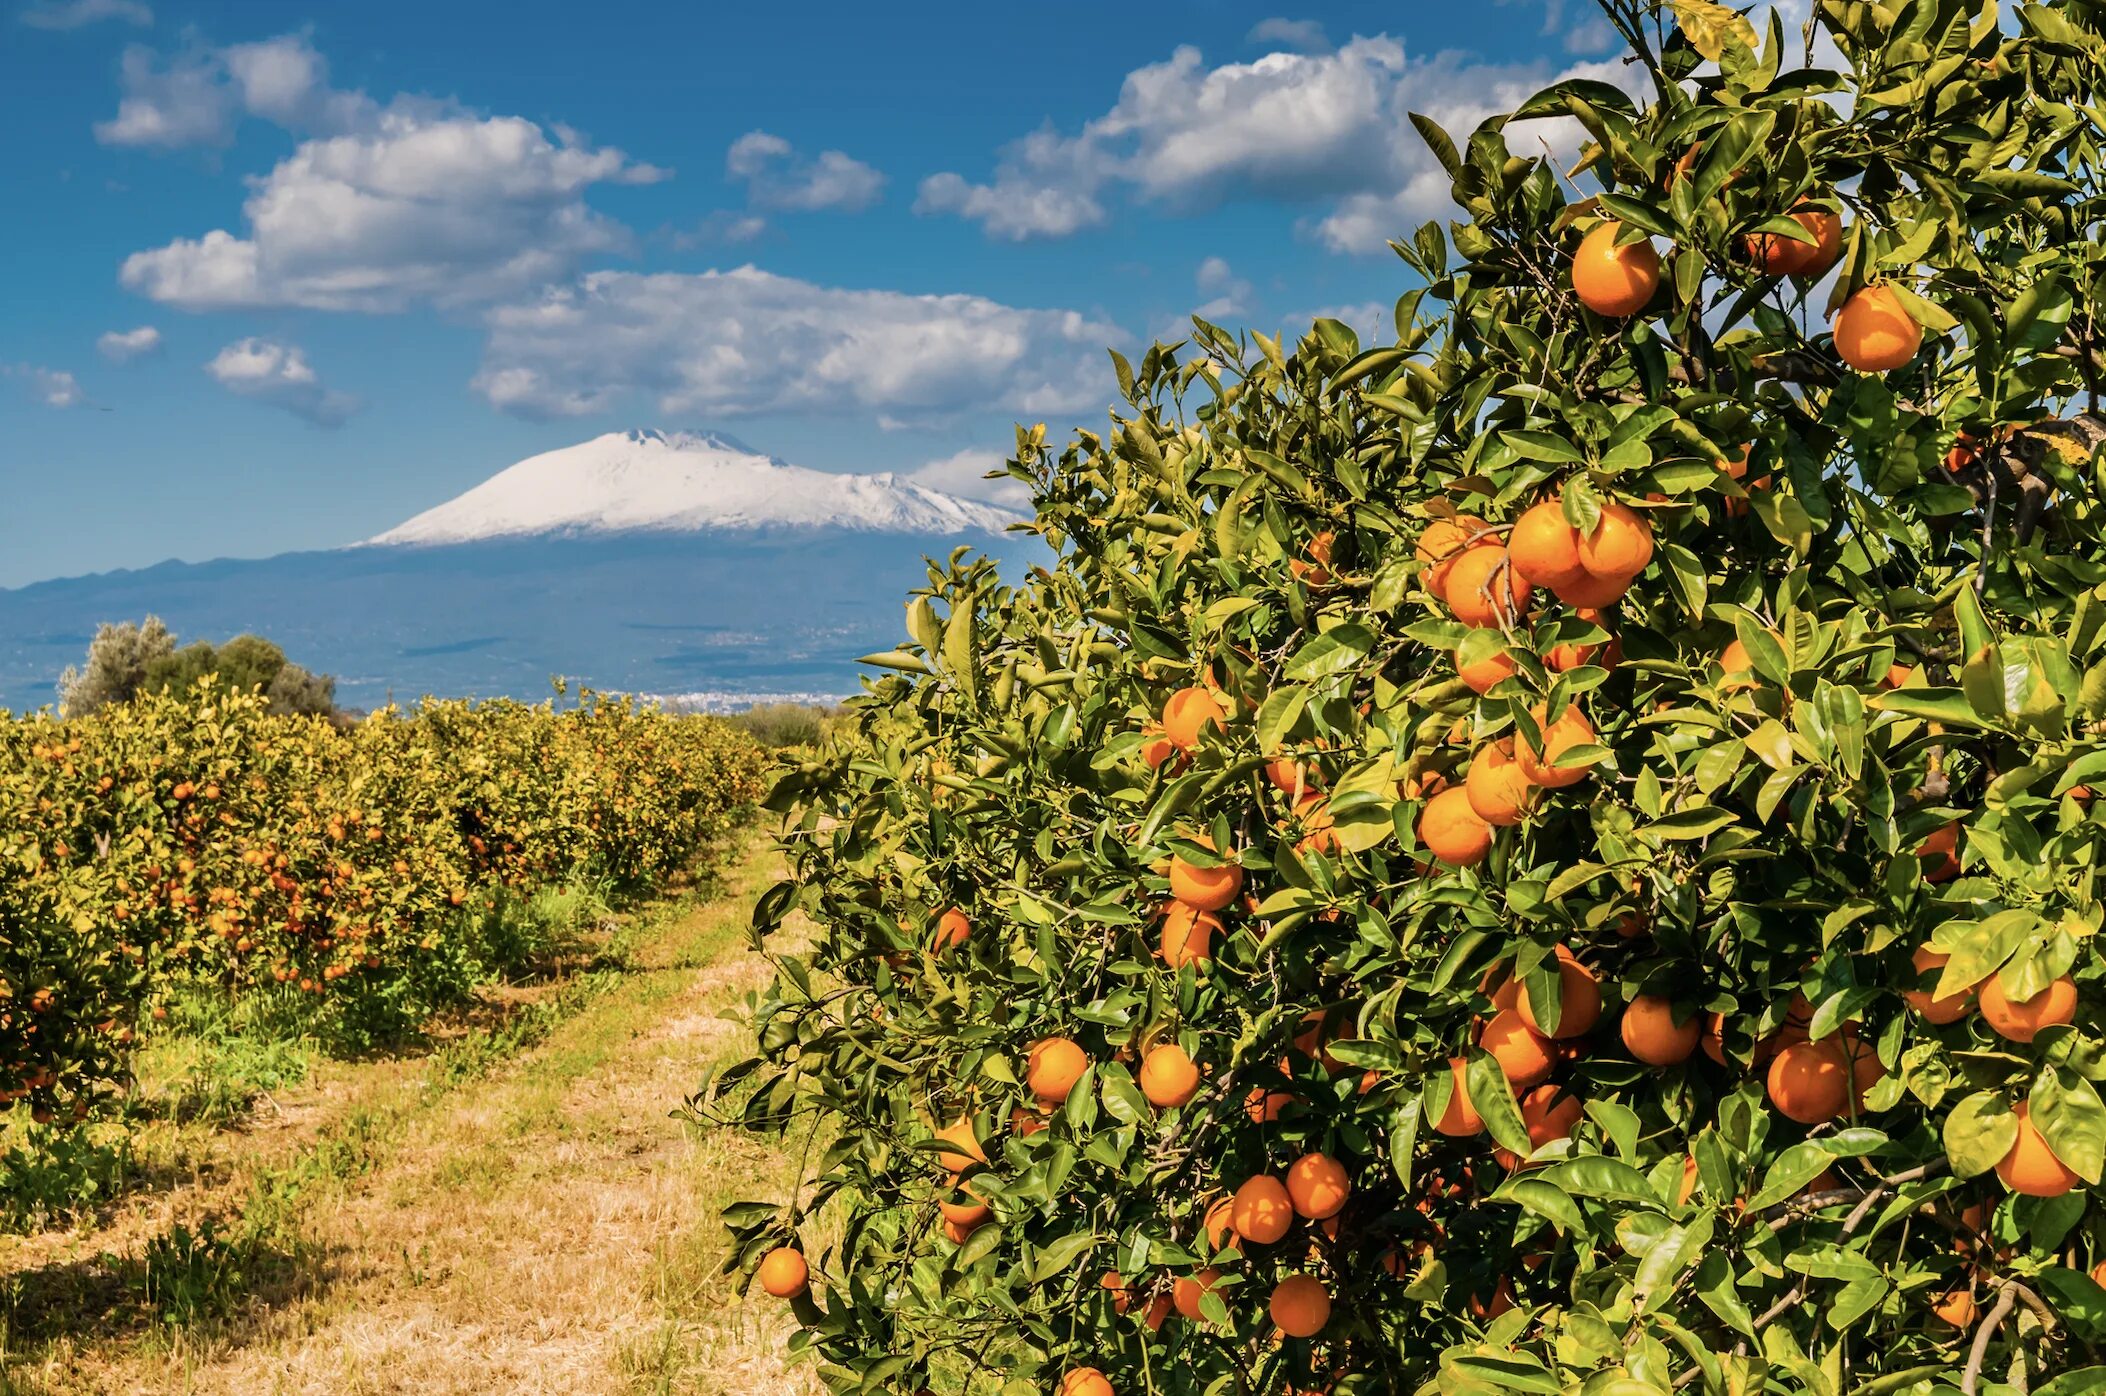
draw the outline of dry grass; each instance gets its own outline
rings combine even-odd
[[[6,1389],[29,1392],[364,1393],[799,1393],[819,1390],[807,1369],[783,1366],[783,1317],[772,1303],[741,1301],[723,1276],[715,1211],[732,1198],[767,1196],[787,1182],[788,1165],[767,1139],[691,1128],[670,1115],[710,1062],[738,1051],[738,1029],[721,1015],[766,979],[766,964],[742,948],[747,908],[780,870],[775,856],[755,837],[746,842],[716,895],[642,938],[612,981],[531,1050],[446,1090],[434,1091],[417,1062],[336,1063],[237,1130],[223,1130],[193,1174],[78,1231],[25,1240],[9,1267],[46,1273],[128,1245],[177,1219],[253,1201],[258,1176],[296,1176],[297,1248],[230,1318],[173,1333],[112,1328],[84,1340],[44,1334],[9,1355]],[[288,1172],[288,1163],[355,1117],[370,1121],[349,1166]]]

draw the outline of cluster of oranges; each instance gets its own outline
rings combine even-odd
[[[1583,237],[1571,266],[1572,287],[1582,303],[1597,314],[1621,320],[1641,313],[1653,300],[1662,279],[1662,260],[1650,241],[1641,235],[1627,237],[1625,224],[1603,219]],[[1835,352],[1851,368],[1862,373],[1886,373],[1909,362],[1921,347],[1924,330],[1892,286],[1882,283],[1859,288],[1838,308],[1832,328]],[[1838,214],[1816,205],[1803,204],[1790,215],[1813,241],[1803,241],[1780,234],[1751,234],[1741,242],[1746,262],[1766,277],[1794,277],[1810,283],[1826,275],[1841,257],[1842,224]]]

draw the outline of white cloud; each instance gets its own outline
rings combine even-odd
[[[71,372],[24,364],[0,365],[0,374],[26,380],[32,392],[46,407],[63,409],[79,406],[87,401],[86,395]]]
[[[748,200],[754,208],[773,211],[862,211],[879,200],[886,178],[880,171],[837,150],[826,150],[810,161],[799,158],[789,140],[757,129],[735,140],[726,153],[727,174],[748,184]]]
[[[226,346],[206,367],[206,372],[231,393],[281,408],[319,426],[334,427],[340,425],[362,405],[354,397],[325,387],[299,347],[251,336]]]
[[[1118,337],[1118,328],[1071,311],[1020,309],[970,295],[911,295],[892,291],[831,288],[747,267],[691,274],[602,271],[535,299],[490,310],[484,363],[473,384],[495,407],[544,418],[602,412],[636,395],[648,398],[659,413],[726,416],[781,410],[884,413],[896,420],[973,407],[1032,415],[1084,410],[1103,401],[1107,377],[1103,346]]]
[[[966,449],[944,458],[930,462],[907,474],[905,478],[917,484],[946,493],[997,504],[1011,509],[1024,509],[1031,503],[1030,489],[1023,483],[1011,477],[990,480],[985,477],[989,471],[1003,468],[1006,458],[1002,452],[988,450]]]
[[[42,0],[25,7],[20,16],[23,23],[33,27],[51,30],[69,30],[112,19],[122,20],[136,26],[149,26],[153,19],[152,10],[139,0]]]
[[[1303,52],[1327,52],[1332,47],[1322,22],[1314,19],[1295,20],[1276,17],[1262,20],[1247,33],[1246,42],[1261,45],[1270,45]]]
[[[239,115],[253,115],[309,136],[270,172],[250,180],[244,233],[218,229],[130,255],[119,272],[123,285],[160,302],[194,310],[271,306],[391,312],[421,301],[449,305],[492,299],[568,274],[588,255],[625,250],[632,243],[626,228],[590,209],[583,194],[596,183],[650,183],[667,175],[612,148],[594,148],[575,132],[511,116],[487,117],[429,99],[399,97],[383,106],[363,93],[332,88],[326,63],[301,35],[160,59],[137,48],[125,56],[124,97],[116,118],[96,128],[99,138],[114,144],[169,146],[225,143]]]
[[[952,172],[925,179],[916,211],[954,214],[978,221],[991,236],[1014,240],[1065,236],[1106,221],[1105,195],[1119,188],[1144,201],[1185,211],[1240,196],[1330,207],[1309,229],[1335,251],[1371,251],[1448,204],[1448,182],[1408,120],[1413,110],[1431,115],[1461,140],[1480,123],[1561,76],[1584,75],[1614,82],[1634,81],[1619,64],[1583,64],[1561,73],[1546,63],[1489,64],[1446,53],[1414,59],[1395,37],[1357,37],[1333,52],[1272,52],[1252,62],[1208,66],[1194,47],[1128,74],[1114,108],[1070,136],[1042,129],[1003,149],[990,182],[977,185]],[[1533,123],[1509,133],[1518,148],[1533,150],[1539,138],[1568,149],[1577,138],[1574,123]]]
[[[1211,256],[1202,261],[1195,273],[1195,284],[1199,292],[1209,298],[1194,308],[1193,314],[1214,323],[1248,312],[1253,287],[1249,281],[1235,276],[1229,263],[1223,257]]]
[[[100,336],[97,341],[97,349],[106,359],[120,363],[158,351],[162,338],[158,329],[149,325],[126,331],[109,331]]]

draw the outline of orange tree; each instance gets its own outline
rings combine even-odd
[[[2106,1160],[2096,785],[2106,774],[2106,552],[2099,513],[2102,13],[2096,3],[1820,2],[1803,36],[1700,0],[1612,0],[1604,10],[1630,47],[1630,87],[1568,80],[1458,142],[1421,119],[1461,213],[1396,245],[1417,276],[1382,347],[1324,320],[1293,345],[1214,329],[1117,366],[1128,409],[1057,453],[1027,430],[1012,465],[1059,560],[1006,587],[983,562],[934,566],[842,749],[782,782],[795,874],[757,908],[762,937],[801,910],[817,927],[756,1006],[758,1053],[705,1085],[696,1108],[813,1141],[796,1194],[731,1207],[732,1264],[794,1302],[800,1336],[836,1390],[968,1392],[1886,1392],[2099,1387],[2106,1219],[2088,1207]],[[1569,118],[1585,135],[1575,167],[1554,167],[1528,122]]]

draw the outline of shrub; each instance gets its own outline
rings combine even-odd
[[[744,731],[765,747],[778,750],[791,747],[814,746],[821,742],[841,715],[841,709],[783,702],[756,705],[726,719],[734,726]]]
[[[854,746],[800,763],[778,786],[794,873],[756,908],[761,934],[802,909],[817,926],[757,1006],[757,1052],[700,1092],[702,1107],[829,1141],[791,1197],[730,1208],[734,1269],[813,1237],[798,1334],[835,1391],[1032,1392],[1896,1392],[2095,1389],[2106,1326],[2106,1219],[2088,1205],[2106,1162],[2098,858],[2106,846],[2106,574],[2097,401],[2105,45],[2096,5],[1820,4],[1804,40],[1702,0],[1608,3],[1636,91],[1574,78],[1456,141],[1421,118],[1461,212],[1397,244],[1421,282],[1398,301],[1396,342],[1367,348],[1332,320],[1290,345],[1214,329],[1117,366],[1128,408],[1055,455],[1028,429],[1012,464],[1061,563],[1007,587],[983,561],[940,568],[855,711]],[[1572,196],[1525,121],[1575,118],[1591,197]]]
[[[59,683],[60,711],[66,717],[85,717],[114,702],[128,701],[144,686],[149,668],[174,653],[174,636],[157,617],[150,616],[141,624],[126,622],[102,624],[94,635],[83,667],[66,669]]]

